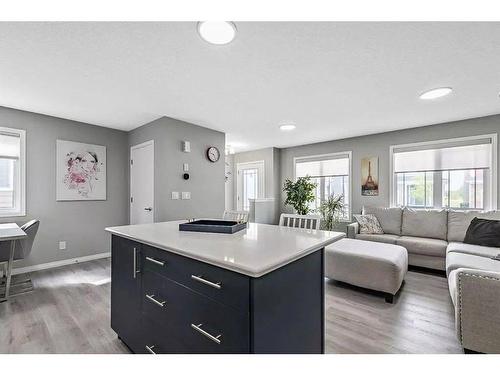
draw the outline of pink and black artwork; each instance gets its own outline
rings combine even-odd
[[[87,144],[69,141],[57,140],[57,179],[56,183],[57,197],[57,201],[76,200],[106,200],[106,150],[105,146]]]

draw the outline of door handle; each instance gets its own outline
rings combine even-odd
[[[135,279],[138,273],[140,273],[140,270],[137,270],[137,254],[138,252],[136,247],[134,247],[133,250],[133,278]]]
[[[152,211],[152,207],[145,207],[144,210],[151,212]]]

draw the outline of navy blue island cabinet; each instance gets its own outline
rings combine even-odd
[[[165,354],[170,353],[324,353],[324,284],[323,249],[317,250],[259,277],[252,277],[112,234],[111,327],[133,353]]]

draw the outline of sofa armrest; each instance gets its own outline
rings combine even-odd
[[[456,284],[457,290],[457,297],[455,310],[457,334],[462,346],[466,349],[484,353],[500,353],[500,272],[461,268],[457,270]]]
[[[348,224],[347,227],[347,238],[352,238],[354,239],[359,232],[359,223],[355,222],[354,223]]]

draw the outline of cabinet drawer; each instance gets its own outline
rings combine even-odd
[[[170,327],[175,324],[175,309],[172,304],[176,303],[174,294],[168,292],[168,288],[165,284],[169,280],[153,272],[147,270],[143,273],[142,280],[142,291],[141,295],[142,301],[141,308],[143,317],[152,321],[157,326]]]
[[[155,336],[153,341],[160,342],[164,340],[169,342],[175,347],[169,353],[187,351],[191,353],[247,353],[249,349],[249,314],[222,304],[159,275],[146,271],[143,276],[143,291],[144,295],[156,292],[157,301],[151,301],[149,297],[144,297],[142,307],[145,321],[149,320],[154,326]]]
[[[143,244],[142,259],[142,264],[145,270],[156,272],[191,289],[225,304],[242,310],[246,312],[249,310],[249,277],[195,260],[151,247]]]
[[[142,346],[139,353],[146,354],[188,354],[189,350],[183,345],[181,340],[179,340],[173,335],[172,331],[166,330],[163,326],[159,326],[155,321],[147,318],[144,318],[142,322],[143,334]]]

